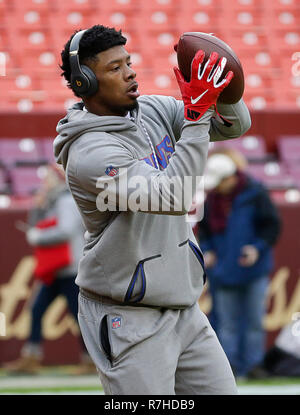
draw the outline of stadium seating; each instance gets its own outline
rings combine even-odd
[[[0,195],[8,195],[13,198],[18,199],[18,203],[23,200],[28,199],[38,187],[44,174],[44,166],[55,162],[53,151],[53,138],[42,137],[38,139],[27,138],[19,139],[6,138],[8,139],[0,139]]]
[[[33,165],[42,163],[43,160],[42,155],[42,151],[40,147],[40,141],[29,138],[17,139],[7,138],[9,139],[0,139],[0,161],[2,165],[9,166],[29,164]]]
[[[213,146],[214,149],[223,148],[232,148],[240,152],[250,162],[263,162],[268,160],[269,156],[267,153],[264,138],[258,135],[244,135],[243,137],[237,140],[229,140],[225,141],[215,142]]]
[[[236,150],[243,155],[247,162],[246,170],[250,175],[263,183],[275,196],[279,201],[285,201],[285,191],[292,189],[300,189],[300,136],[279,136],[277,142],[277,153],[271,153],[267,151],[265,137],[258,135],[245,135],[238,139],[210,143],[210,151],[214,151],[231,149]],[[293,194],[291,191],[291,203]]]
[[[12,193],[16,196],[24,196],[33,195],[35,191],[39,189],[44,173],[44,166],[38,167],[16,167],[11,169],[9,173],[10,177]]]
[[[6,170],[4,168],[0,167],[0,194],[5,194],[9,192],[9,185],[6,173]]]
[[[300,164],[298,163],[290,163],[287,168],[289,172],[289,173],[292,177],[297,185],[297,186],[300,190]]]
[[[90,12],[95,7],[97,2],[92,0],[66,0],[62,1],[58,0],[54,0],[53,3],[56,10],[63,13],[66,11],[71,12],[75,10],[79,12]],[[99,2],[97,3],[101,3],[103,2]]]
[[[265,184],[271,191],[285,191],[288,189],[300,188],[300,136],[281,136],[278,140],[278,157],[274,154],[269,154],[266,149],[264,137],[257,135],[245,135],[237,140],[230,140],[211,143],[210,150],[217,150],[222,148],[238,150],[248,162],[247,169],[248,173]],[[53,138],[41,137],[37,139],[26,138],[22,139],[15,139],[9,138],[0,140],[0,194],[8,194],[14,197],[22,198],[30,196],[37,187],[42,177],[43,169],[41,169],[44,165],[55,162],[53,151]],[[162,93],[169,83],[165,80],[161,85],[154,84],[155,93]],[[145,82],[145,88],[153,88],[153,79],[150,83]]]
[[[138,0],[111,0],[108,2],[100,2],[96,0],[91,0],[92,3],[99,13],[104,12],[108,12],[115,11],[119,12],[128,11],[134,13],[138,13],[141,7],[141,2]],[[144,7],[144,3],[151,3],[147,0],[142,2]],[[151,4],[152,3],[156,4],[156,0],[152,0]]]
[[[289,10],[299,10],[299,4],[298,0],[267,0],[266,2],[268,6],[269,6],[277,10],[281,10],[285,11],[287,8],[287,6]]]
[[[25,12],[33,10],[38,11],[45,12],[50,11],[55,9],[55,6],[56,0],[22,0],[21,2],[17,0],[9,0],[5,2],[7,3],[9,2],[14,10],[17,8],[21,11],[25,11]]]
[[[145,12],[156,10],[159,10],[167,12],[173,13],[174,11],[179,12],[182,10],[182,5],[180,1],[176,0],[151,0],[153,1],[145,0],[147,1],[143,1],[142,8]],[[197,1],[193,1],[191,5],[192,8],[196,3],[197,5]]]
[[[280,136],[278,139],[278,143],[277,143],[279,155],[281,161],[285,162],[288,166],[298,164],[300,163],[300,135],[296,136]]]
[[[258,164],[257,163],[253,164],[249,163],[247,168],[247,172],[252,176],[266,185],[268,189],[273,190],[284,190],[297,187],[296,181],[290,174],[287,168],[284,164],[277,161],[270,161],[270,162]]]
[[[55,162],[53,150],[53,139],[51,138],[45,138],[40,140],[40,145],[41,153],[43,160],[45,160],[50,164],[54,162]]]

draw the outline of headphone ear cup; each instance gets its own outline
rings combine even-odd
[[[89,82],[85,75],[79,74],[75,76],[72,76],[71,79],[71,84],[72,88],[77,94],[81,96],[85,96],[86,91],[88,91],[89,87]]]
[[[89,87],[88,85],[87,91],[82,94],[83,95],[88,97],[94,95],[98,90],[98,81],[94,73],[89,67],[85,65],[81,65],[81,69],[84,75],[85,75],[89,82]]]

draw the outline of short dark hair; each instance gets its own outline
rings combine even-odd
[[[127,40],[122,34],[121,30],[117,31],[115,28],[111,28],[101,25],[95,25],[88,29],[83,35],[80,41],[79,56],[79,62],[82,64],[86,64],[90,60],[95,60],[96,55],[101,52],[111,48],[112,47],[120,45],[125,45]],[[62,50],[61,55],[62,65],[59,67],[64,71],[60,74],[67,80],[67,86],[72,89],[70,84],[71,78],[71,69],[69,59],[69,52],[71,40],[79,30],[74,32]],[[80,97],[80,96],[73,91],[76,96]]]

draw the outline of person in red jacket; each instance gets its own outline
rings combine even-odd
[[[31,317],[31,323],[29,336],[22,349],[20,358],[7,364],[5,368],[8,372],[36,373],[40,369],[43,357],[42,338],[42,319],[48,308],[58,295],[62,295],[66,298],[69,311],[70,311],[77,323],[78,305],[77,301],[78,295],[78,288],[74,281],[77,274],[78,263],[83,251],[84,239],[84,227],[79,213],[65,182],[65,176],[63,170],[55,164],[47,167],[46,173],[41,187],[35,196],[34,208],[30,211],[28,219],[29,227],[26,233],[27,241],[33,248],[36,259],[36,265],[34,273],[36,280],[35,288],[30,309]],[[81,366],[76,373],[95,372],[95,368],[87,354],[83,341],[80,336],[80,341],[82,349]]]

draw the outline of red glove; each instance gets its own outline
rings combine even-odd
[[[213,67],[217,62],[219,56],[217,52],[212,52],[201,72],[201,67],[205,55],[204,51],[199,50],[195,55],[191,65],[191,77],[190,82],[185,81],[184,77],[178,68],[174,66],[174,70],[181,93],[184,104],[184,114],[186,119],[190,121],[198,121],[208,109],[213,105],[215,106],[218,97],[223,90],[230,82],[234,75],[232,71],[228,72],[223,80],[219,82],[218,81],[222,74],[227,61],[224,57],[221,58],[216,68],[212,71]]]

